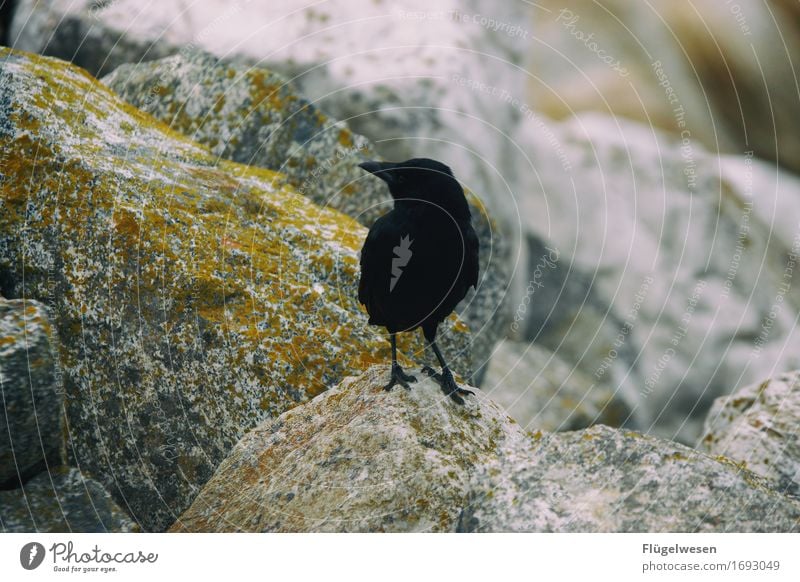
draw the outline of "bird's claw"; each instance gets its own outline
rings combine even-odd
[[[431,367],[426,365],[422,368],[422,372],[426,374],[439,384],[445,394],[458,404],[463,405],[466,403],[460,395],[473,395],[473,392],[459,387],[455,381],[449,369],[445,369],[441,374],[436,372]]]
[[[405,373],[399,365],[393,365],[391,375],[390,381],[384,388],[385,391],[390,391],[397,383],[407,390],[411,389],[407,383],[417,381],[416,377]]]

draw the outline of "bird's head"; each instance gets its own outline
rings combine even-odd
[[[470,214],[463,189],[448,166],[435,160],[424,158],[415,158],[400,163],[370,161],[360,164],[359,167],[381,179],[387,184],[396,204],[400,203],[411,207],[430,208],[437,207],[460,219],[469,218]]]

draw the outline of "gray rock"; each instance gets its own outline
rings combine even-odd
[[[487,462],[506,439],[524,438],[522,430],[495,405],[478,394],[467,397],[464,407],[453,403],[432,380],[423,377],[407,391],[399,386],[387,393],[382,388],[389,373],[389,366],[376,366],[358,377],[349,378],[305,406],[295,408],[274,421],[261,424],[240,441],[191,506],[172,527],[172,531],[334,531],[453,531],[469,489],[469,476],[476,464]]]
[[[718,158],[687,136],[685,143],[645,126],[601,115],[583,115],[567,122],[548,124],[548,131],[537,131],[531,122],[523,146],[537,161],[541,185],[519,200],[528,231],[561,252],[559,262],[569,275],[564,282],[554,274],[553,289],[565,288],[566,304],[550,311],[553,300],[541,293],[540,308],[521,329],[591,376],[623,391],[642,425],[663,436],[693,443],[700,435],[703,419],[714,398],[743,382],[755,382],[776,370],[800,368],[800,328],[795,324],[800,308],[800,295],[793,292],[800,246],[796,218],[800,213],[800,180],[747,156]],[[520,303],[537,257],[532,255],[515,282],[515,306]]]
[[[27,533],[129,532],[138,531],[138,527],[124,511],[120,509],[100,483],[81,474],[78,469],[71,467],[55,467],[28,481],[19,489],[0,491],[0,531],[11,533]]]
[[[494,351],[482,391],[499,405],[526,430],[557,431],[577,430],[596,424],[617,426],[634,424],[630,408],[624,401],[621,394],[603,383],[589,377],[578,368],[563,361],[554,353],[541,345],[505,340],[499,344]]]
[[[760,383],[749,385],[715,401],[706,419],[704,436],[700,443],[701,448],[710,454],[724,456],[758,474],[777,481],[776,487],[800,498],[800,423],[800,371],[793,371]]]
[[[344,214],[312,204],[275,172],[219,159],[206,149],[131,106],[79,68],[55,59],[0,48],[0,152],[8,155],[0,188],[0,280],[5,296],[46,300],[59,341],[69,427],[68,462],[95,476],[146,530],[161,530],[173,522],[241,436],[260,421],[274,417],[338,383],[344,375],[390,359],[388,338],[371,325],[357,299],[358,253],[367,230]],[[470,376],[469,332],[455,315],[442,325],[447,354],[457,372]],[[401,337],[400,348],[407,366],[423,348],[422,333]]]
[[[662,0],[655,3],[632,3],[627,0],[545,0],[540,3],[532,33],[541,43],[533,53],[529,70],[536,71],[537,81],[529,86],[537,108],[550,118],[563,119],[580,112],[592,111],[608,113],[677,133],[688,127],[693,140],[699,140],[708,150],[732,153],[754,150],[757,157],[770,160],[796,173],[800,170],[800,135],[793,130],[794,120],[800,117],[800,100],[793,80],[800,72],[794,54],[800,53],[800,6],[794,1],[776,0],[754,3],[726,2],[722,11],[718,0],[694,0],[691,10],[679,3]],[[660,63],[672,92],[667,93],[663,76],[654,72],[655,64]]]
[[[56,466],[61,463],[64,447],[63,420],[64,396],[50,342],[51,330],[44,307],[36,301],[24,300],[7,301],[0,296],[0,484],[10,484],[27,479],[33,471],[38,472],[44,466]]]
[[[467,396],[465,406],[455,405],[429,378],[415,384],[407,391],[399,387],[388,393],[382,389],[389,368],[381,365],[346,381],[306,404],[252,430],[239,443],[170,531],[336,531],[717,531],[794,531],[800,528],[800,503],[772,489],[771,483],[723,459],[715,459],[681,445],[631,432],[598,426],[579,432],[528,435],[484,395]]]
[[[130,23],[130,19],[116,19],[115,25],[108,25],[100,18],[104,12],[115,0],[19,0],[9,30],[9,39],[14,41],[12,48],[68,60],[97,76],[110,72],[120,64],[160,58],[176,52],[176,48],[168,42],[151,37],[128,33],[126,29]]]
[[[486,464],[478,467],[472,479],[472,492],[458,525],[460,531],[485,532],[791,532],[800,530],[800,503],[777,492],[767,480],[722,459],[714,459],[682,445],[632,432],[597,426],[586,430],[569,433],[537,434],[531,441],[514,441]]]
[[[345,123],[331,119],[306,99],[283,77],[264,68],[240,63],[220,61],[210,54],[197,50],[185,49],[179,54],[152,62],[122,65],[101,80],[129,103],[161,120],[174,130],[209,148],[214,155],[252,166],[258,166],[281,172],[296,189],[321,206],[340,210],[367,226],[390,208],[391,200],[384,184],[365,173],[357,164],[379,157],[367,139],[351,132]]]

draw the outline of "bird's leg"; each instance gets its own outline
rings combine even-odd
[[[397,358],[396,335],[391,332],[392,364],[390,381],[384,388],[384,390],[389,391],[393,388],[395,384],[399,384],[404,388],[409,389],[408,382],[417,382],[415,377],[405,373],[398,363]]]
[[[434,340],[430,344],[442,368],[442,374],[436,373],[433,369],[428,366],[423,367],[422,371],[434,379],[441,387],[445,394],[457,403],[462,405],[465,403],[460,395],[472,395],[473,392],[460,388],[457,384]]]

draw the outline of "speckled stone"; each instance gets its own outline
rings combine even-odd
[[[390,368],[378,365],[356,378],[348,378],[342,384],[303,406],[291,410],[274,421],[261,424],[242,439],[190,507],[173,526],[172,531],[339,531],[453,531],[469,490],[470,475],[478,463],[485,463],[506,440],[525,438],[521,429],[494,404],[478,396],[467,396],[464,407],[453,403],[431,379],[420,380],[407,391],[398,387],[388,393],[381,389]]]
[[[34,532],[64,533],[73,532],[129,532],[138,531],[138,526],[122,511],[102,485],[95,480],[84,476],[78,469],[71,467],[57,467],[41,474],[26,482],[22,488],[0,492],[0,531],[9,533]]]
[[[800,370],[779,375],[766,381],[741,388],[731,395],[717,399],[708,414],[705,424],[705,432],[700,444],[701,449],[715,455],[722,455],[762,476],[775,480],[779,489],[800,497],[800,407]]]
[[[64,445],[63,422],[63,388],[58,385],[56,367],[50,342],[51,330],[44,307],[36,301],[16,300],[8,301],[0,297],[0,484],[22,480],[45,461],[55,465],[59,464]]]
[[[598,425],[589,429],[569,433],[535,434],[531,440],[504,448],[473,475],[471,496],[459,523],[459,531],[496,532],[783,532],[800,531],[800,503],[780,493],[766,480],[722,458],[716,459],[674,442]]]
[[[0,151],[8,152],[0,192],[0,277],[7,297],[52,298],[52,320],[59,338],[68,420],[70,460],[96,477],[145,530],[163,530],[183,511],[236,441],[251,427],[313,397],[351,373],[390,358],[389,344],[377,328],[368,326],[366,314],[357,301],[358,252],[367,230],[349,217],[311,203],[277,173],[224,160],[128,104],[78,68],[57,60],[0,49]],[[454,317],[443,325],[446,351],[458,373],[471,375],[467,326]],[[422,333],[402,337],[401,350],[413,357],[422,343]]]
[[[321,206],[333,208],[351,216],[363,224],[369,224],[390,209],[391,201],[384,183],[358,168],[358,164],[378,157],[367,139],[350,131],[345,123],[331,119],[299,94],[285,78],[266,69],[239,63],[221,61],[212,55],[195,49],[185,49],[179,54],[156,61],[122,65],[101,80],[129,103],[162,121],[178,132],[209,148],[214,155],[245,164],[280,171],[297,190]]]

